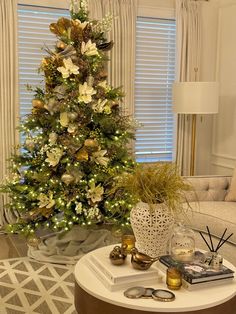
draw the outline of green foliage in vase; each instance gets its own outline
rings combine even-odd
[[[183,202],[188,202],[185,197],[185,192],[191,190],[191,186],[178,174],[177,168],[174,163],[163,163],[162,162],[149,165],[137,165],[132,173],[127,173],[121,176],[115,188],[117,194],[128,193],[136,200],[136,203],[140,201],[150,204],[150,208],[152,211],[152,204],[164,203],[173,215],[177,215],[183,212]]]
[[[20,130],[25,139],[20,153],[12,156],[12,176],[1,189],[9,194],[10,200],[8,206],[13,212],[17,212],[19,217],[16,223],[8,226],[7,230],[11,232],[21,232],[27,236],[34,234],[37,229],[50,228],[56,231],[68,231],[75,224],[86,226],[97,224],[110,224],[129,225],[129,212],[133,204],[132,196],[128,194],[120,196],[110,193],[116,182],[116,178],[124,172],[132,172],[135,163],[130,155],[126,145],[134,136],[134,124],[129,117],[121,115],[120,106],[122,101],[123,93],[120,88],[114,88],[108,84],[106,68],[107,57],[106,52],[112,48],[113,43],[106,40],[105,33],[109,29],[111,22],[111,16],[107,16],[101,21],[93,21],[88,19],[87,0],[71,2],[71,19],[61,18],[55,23],[50,24],[50,30],[58,37],[54,50],[46,49],[47,55],[43,58],[39,70],[43,73],[45,80],[44,88],[37,87],[32,102],[32,111],[20,125]]]

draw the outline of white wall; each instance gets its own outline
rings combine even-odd
[[[229,0],[231,1],[223,0],[225,1],[220,1],[219,18],[218,47],[217,77],[218,77],[220,84],[220,102],[219,113],[215,118],[213,131],[212,160],[212,172],[219,174],[231,174],[236,162],[236,41],[235,37],[236,21],[236,1]]]

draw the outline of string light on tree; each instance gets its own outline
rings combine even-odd
[[[33,89],[32,111],[20,126],[20,131],[26,139],[23,143],[21,152],[12,156],[12,165],[11,170],[14,180],[10,180],[2,187],[2,191],[8,193],[11,199],[9,207],[13,212],[17,209],[19,217],[17,222],[6,227],[9,232],[21,232],[29,237],[27,242],[36,246],[38,241],[34,234],[37,229],[48,228],[57,231],[67,231],[77,224],[86,227],[93,225],[110,223],[125,226],[129,223],[128,215],[133,203],[131,195],[127,194],[112,193],[118,179],[123,173],[132,172],[134,165],[134,161],[129,155],[126,145],[134,136],[135,123],[130,122],[129,118],[121,115],[120,105],[124,93],[121,89],[109,85],[107,79],[107,51],[112,49],[113,42],[106,39],[105,34],[110,30],[112,22],[112,16],[108,14],[100,21],[90,20],[88,16],[88,7],[87,0],[73,0],[70,7],[71,19],[63,17],[49,26],[50,30],[56,37],[56,42],[53,49],[46,48],[44,57],[39,68],[45,79],[45,84],[44,88],[37,87]]]

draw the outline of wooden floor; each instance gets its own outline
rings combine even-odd
[[[0,260],[4,259],[27,256],[27,252],[28,248],[26,242],[26,241],[22,236],[18,235],[12,235],[0,234]]]

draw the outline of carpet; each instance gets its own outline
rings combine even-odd
[[[63,314],[76,314],[74,306],[74,284],[73,265],[66,265],[43,263],[24,257],[26,258],[18,258],[2,260],[0,262],[0,314]]]

